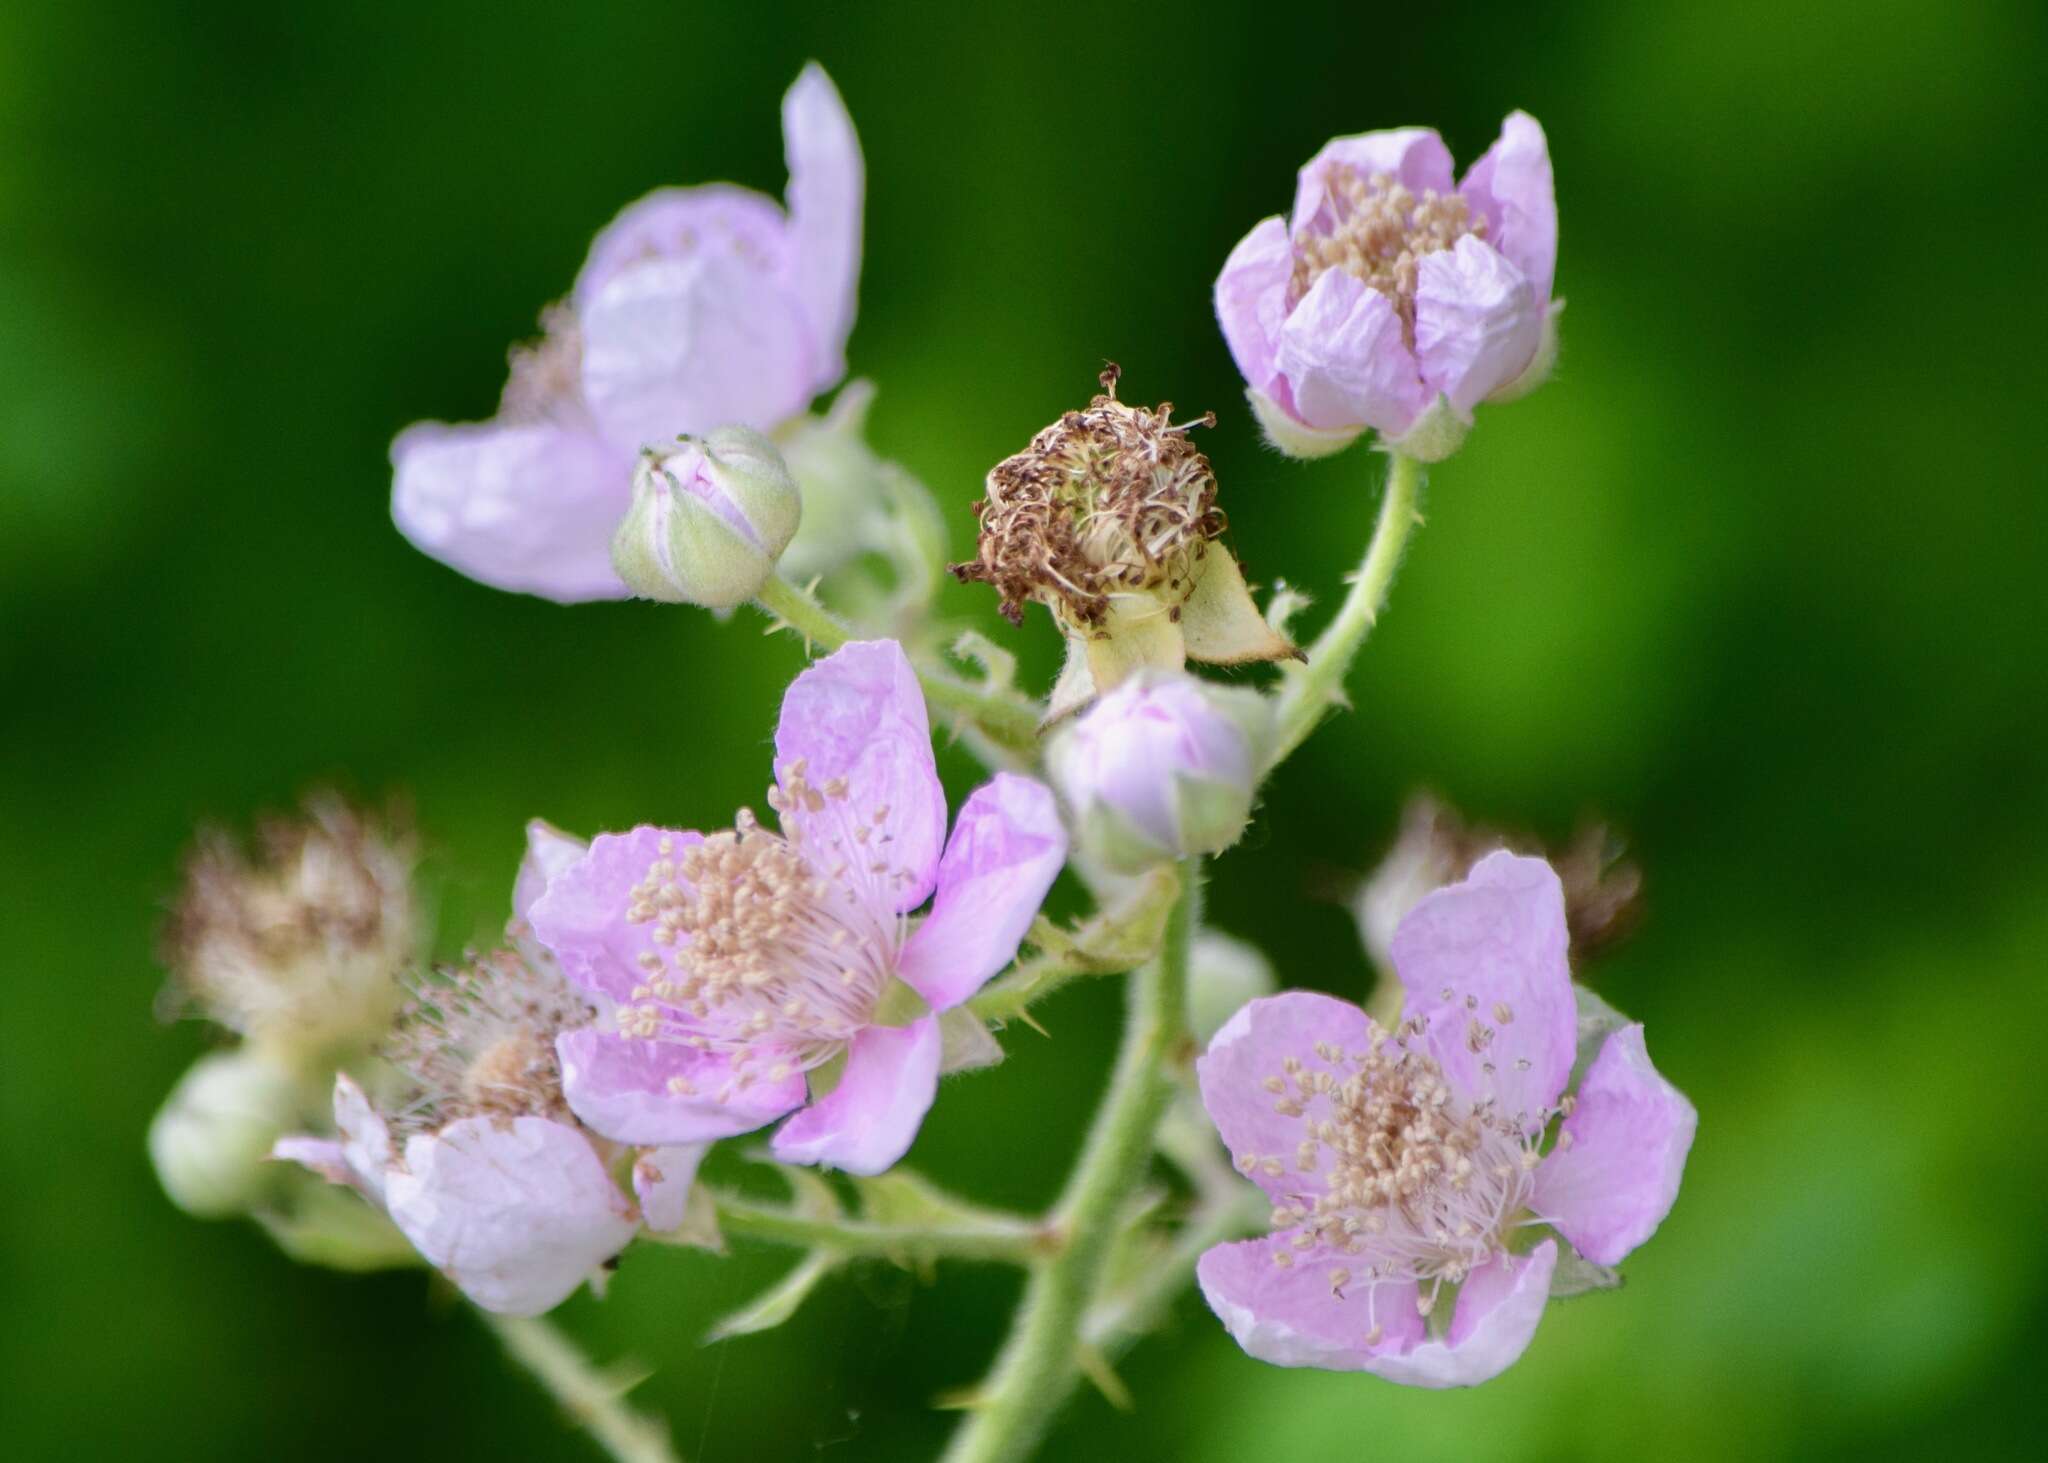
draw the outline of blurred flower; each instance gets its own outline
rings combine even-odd
[[[184,887],[163,933],[162,955],[172,975],[171,997],[193,1000],[212,1019],[272,1051],[286,1065],[300,1069],[369,1045],[381,1035],[403,996],[397,977],[413,962],[421,933],[410,879],[414,855],[410,837],[383,827],[335,796],[309,798],[303,819],[272,818],[258,826],[255,856],[223,830],[202,830],[186,862]]]
[[[958,579],[988,583],[1000,593],[1002,614],[1019,625],[1026,602],[1044,603],[1069,639],[1069,664],[1054,695],[1055,717],[1120,683],[1130,672],[1147,665],[1179,670],[1188,658],[1225,665],[1286,658],[1298,652],[1257,613],[1235,559],[1216,541],[1226,528],[1212,468],[1187,435],[1195,425],[1214,425],[1213,413],[1175,426],[1169,402],[1152,409],[1124,405],[1114,395],[1120,372],[1113,364],[1101,375],[1103,394],[1038,433],[1027,449],[992,468],[977,512],[980,528],[976,559],[952,567]]]
[[[749,428],[718,428],[700,438],[682,437],[674,447],[644,452],[635,479],[634,502],[613,540],[613,564],[622,580],[643,597],[723,609],[744,603],[760,591],[797,529],[801,508],[797,489],[772,441]]]
[[[1408,998],[1404,1019],[1389,1032],[1354,1005],[1299,991],[1252,1002],[1219,1031],[1197,1066],[1205,1105],[1239,1167],[1273,1200],[1273,1236],[1212,1247],[1198,1263],[1198,1281],[1211,1306],[1248,1354],[1275,1364],[1373,1372],[1396,1382],[1432,1387],[1478,1384],[1521,1356],[1562,1273],[1559,1238],[1594,1266],[1612,1265],[1651,1236],[1674,1202],[1697,1121],[1692,1105],[1651,1066],[1639,1024],[1607,1032],[1574,1095],[1564,1094],[1578,1055],[1579,1020],[1567,963],[1563,887],[1544,862],[1499,852],[1482,860],[1465,882],[1429,894],[1402,922],[1392,953]],[[1523,1239],[1545,1224],[1555,1232],[1528,1249]]]
[[[860,148],[843,103],[821,67],[807,66],[782,102],[790,178],[787,211],[762,194],[726,184],[660,189],[630,206],[597,237],[568,301],[545,312],[540,342],[515,351],[498,417],[486,423],[417,423],[393,442],[393,514],[402,533],[422,550],[482,583],[566,602],[622,597],[631,592],[612,569],[612,538],[630,503],[635,455],[643,445],[733,424],[767,431],[797,414],[844,373],[844,347],[854,319],[864,182]]]
[[[1112,869],[1129,873],[1161,860],[1219,852],[1237,841],[1248,819],[1272,716],[1267,700],[1251,689],[1207,685],[1182,673],[1145,670],[1105,695],[1053,740],[1047,767],[1070,809],[1085,850]]]
[[[1291,219],[1266,218],[1232,251],[1215,286],[1216,312],[1255,409],[1272,443],[1292,456],[1316,456],[1339,450],[1368,428],[1410,455],[1432,462],[1456,449],[1479,401],[1508,399],[1541,384],[1555,358],[1555,305],[1550,301],[1558,237],[1552,170],[1544,134],[1534,119],[1518,111],[1505,120],[1500,137],[1453,190],[1451,154],[1433,129],[1408,128],[1333,139],[1301,170]]]
[[[300,1120],[304,1101],[300,1079],[257,1049],[246,1047],[203,1056],[178,1082],[150,1124],[147,1142],[150,1159],[167,1194],[182,1210],[201,1218],[223,1218],[250,1210],[265,1193],[273,1173],[267,1162],[275,1139]]]
[[[1009,962],[1065,857],[1066,841],[1049,790],[1027,778],[999,774],[964,803],[942,856],[946,819],[922,693],[899,645],[879,640],[850,644],[798,675],[785,696],[775,742],[776,785],[768,793],[782,830],[771,834],[743,810],[733,830],[706,835],[648,827],[595,839],[586,855],[554,878],[527,913],[537,937],[616,1024],[566,1031],[558,1041],[568,1103],[594,1130],[624,1142],[694,1143],[755,1129],[803,1107],[773,1138],[776,1157],[871,1174],[887,1169],[908,1148],[934,1097],[943,1046],[939,1020]],[[913,930],[907,917],[937,890],[930,912]]]

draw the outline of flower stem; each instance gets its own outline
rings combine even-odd
[[[1031,1454],[1081,1374],[1082,1326],[1100,1284],[1122,1210],[1146,1174],[1155,1134],[1176,1088],[1172,1067],[1190,1054],[1185,1005],[1190,943],[1200,912],[1200,867],[1193,859],[1184,864],[1182,885],[1160,954],[1130,978],[1126,1027],[1110,1084],[1052,1220],[1065,1244],[1032,1272],[1017,1320],[972,1408],[945,1456],[947,1463],[1015,1463]]]
[[[541,1318],[512,1317],[478,1310],[478,1314],[494,1332],[507,1352],[534,1376],[571,1418],[586,1429],[617,1463],[681,1463],[663,1425],[632,1410],[623,1399],[624,1385],[596,1369],[560,1331]]]
[[[1053,1243],[1047,1227],[1024,1217],[992,1219],[985,1224],[925,1226],[808,1217],[720,1193],[716,1200],[720,1229],[729,1234],[853,1256],[898,1257],[925,1256],[1026,1264],[1044,1255]]]
[[[1381,507],[1367,550],[1338,615],[1307,650],[1307,662],[1289,672],[1278,698],[1277,717],[1278,736],[1266,769],[1269,773],[1304,741],[1331,707],[1342,703],[1348,670],[1382,608],[1411,529],[1422,522],[1417,506],[1423,467],[1415,458],[1393,451]]]

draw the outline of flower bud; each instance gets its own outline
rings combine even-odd
[[[643,597],[723,609],[738,606],[758,593],[796,532],[802,512],[799,493],[777,449],[765,436],[745,427],[725,427],[699,437],[681,437],[674,448],[644,452],[635,477],[633,505],[613,539],[613,567],[630,588]]]
[[[152,1163],[169,1197],[182,1209],[200,1218],[222,1218],[246,1211],[263,1195],[274,1173],[267,1165],[274,1141],[300,1119],[301,1096],[296,1079],[255,1049],[246,1047],[205,1056],[182,1077],[150,1124],[147,1143]]]
[[[1085,851],[1113,869],[1134,870],[1164,859],[1217,852],[1237,841],[1248,819],[1263,753],[1271,732],[1271,712],[1264,698],[1249,689],[1212,686],[1182,674],[1142,671],[1105,696],[1057,738],[1048,757],[1051,774],[1073,812]]]
[[[1199,1044],[1204,1047],[1229,1018],[1250,1001],[1273,994],[1279,988],[1274,971],[1263,953],[1250,943],[1218,931],[1206,929],[1196,936],[1190,955],[1189,982],[1189,1025]]]

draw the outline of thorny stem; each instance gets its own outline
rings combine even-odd
[[[1129,980],[1126,1027],[1108,1090],[1052,1218],[1066,1242],[1057,1253],[1033,1269],[1017,1320],[973,1408],[945,1455],[946,1463],[1016,1463],[1030,1455],[1080,1376],[1081,1329],[1112,1249],[1119,1216],[1146,1174],[1156,1132],[1177,1087],[1172,1070],[1189,1055],[1186,1005],[1189,952],[1200,904],[1200,864],[1192,859],[1183,865],[1183,882],[1160,954]]]
[[[622,1397],[627,1385],[595,1368],[559,1331],[543,1319],[506,1316],[479,1310],[475,1313],[494,1331],[507,1353],[525,1367],[575,1422],[585,1428],[617,1463],[681,1463],[662,1425],[630,1408]]]
[[[853,1256],[893,1258],[924,1255],[1029,1265],[1055,1247],[1054,1236],[1043,1223],[1020,1216],[970,1225],[896,1225],[811,1217],[721,1194],[716,1199],[719,1226],[728,1234]]]
[[[1348,669],[1382,609],[1407,538],[1422,520],[1416,508],[1422,477],[1422,464],[1405,454],[1393,451],[1380,511],[1366,552],[1339,613],[1307,651],[1307,664],[1291,669],[1278,696],[1276,720],[1278,735],[1266,769],[1269,773],[1301,744],[1320,722],[1327,709],[1342,702]]]

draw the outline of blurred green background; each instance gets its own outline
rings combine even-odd
[[[2035,1112],[2048,1010],[2048,676],[2038,582],[2048,543],[2040,451],[2043,8],[1953,3],[1214,8],[1180,14],[1038,0],[970,6],[14,4],[0,16],[0,874],[5,903],[0,1449],[13,1457],[594,1457],[417,1274],[356,1279],[292,1267],[248,1226],[189,1221],[162,1198],[141,1149],[148,1115],[208,1036],[153,1020],[152,933],[195,819],[245,820],[326,779],[415,801],[450,949],[499,920],[529,814],[576,829],[721,822],[766,781],[765,738],[797,648],[696,613],[635,604],[564,609],[479,588],[411,551],[389,527],[387,440],[413,418],[487,415],[507,345],[568,282],[595,227],[653,185],[725,177],[780,190],[776,100],[807,56],[832,70],[864,135],[871,185],[855,370],[880,382],[874,436],[940,493],[964,551],[981,474],[1121,361],[1127,397],[1222,413],[1206,440],[1251,574],[1335,592],[1371,517],[1372,454],[1298,467],[1261,450],[1206,300],[1215,268],[1329,134],[1426,121],[1472,159],[1515,105],[1546,123],[1562,195],[1565,353],[1557,381],[1523,404],[1487,410],[1464,453],[1432,474],[1428,515],[1343,719],[1287,767],[1249,841],[1215,871],[1215,922],[1266,946],[1291,982],[1359,995],[1367,972],[1348,918],[1316,893],[1385,845],[1404,793],[1427,782],[1473,814],[1560,834],[1591,808],[1627,827],[1650,880],[1644,931],[1595,975],[1703,1113],[1685,1193],[1620,1294],[1555,1306],[1522,1364],[1482,1390],[1438,1395],[1246,1360],[1194,1299],[1125,1363],[1135,1414],[1083,1396],[1045,1456],[1127,1460],[2039,1456],[2048,1128]],[[948,1266],[932,1286],[879,1266],[831,1283],[783,1331],[706,1348],[702,1331],[788,1260],[634,1251],[609,1296],[561,1313],[602,1357],[639,1357],[690,1461],[928,1456],[949,1423],[927,1400],[978,1376],[1008,1316],[1010,1275]],[[1109,983],[1061,995],[1003,1068],[949,1085],[912,1159],[986,1200],[1035,1206],[1055,1191],[1108,1058],[1117,995]],[[953,588],[947,605],[1052,664],[1044,619],[1004,632],[985,592]]]

